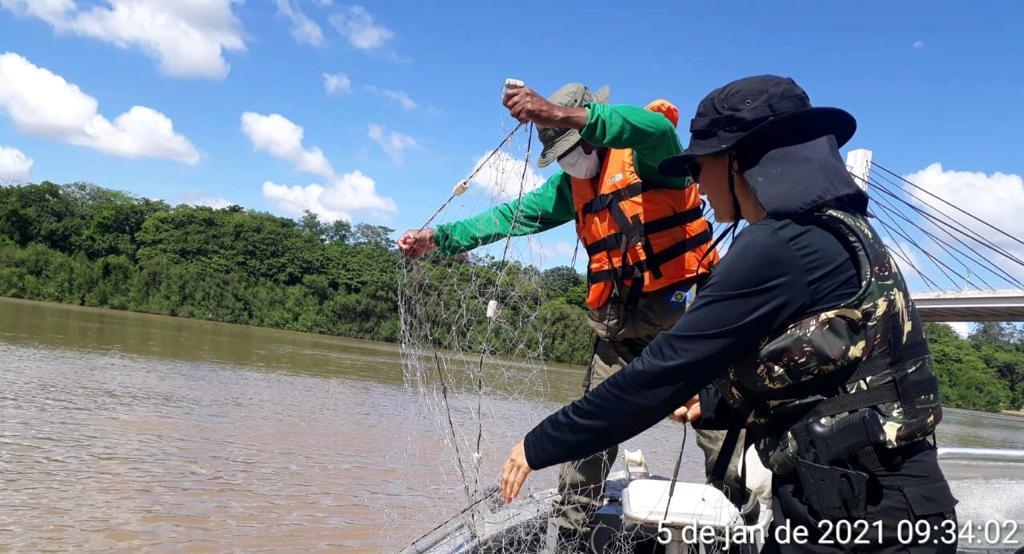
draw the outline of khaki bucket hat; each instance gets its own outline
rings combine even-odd
[[[538,161],[538,167],[544,167],[555,161],[570,150],[581,139],[579,131],[575,129],[555,128],[546,128],[538,127],[538,136],[543,146],[543,149]],[[593,94],[585,85],[578,83],[569,83],[562,87],[547,99],[554,104],[566,107],[581,107],[588,103],[607,103],[609,96],[609,86],[604,86]]]

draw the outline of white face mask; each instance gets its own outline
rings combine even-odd
[[[594,178],[598,173],[600,169],[600,160],[595,150],[591,150],[590,154],[585,154],[581,146],[577,146],[567,154],[558,160],[559,164],[566,173],[573,177],[584,179]]]

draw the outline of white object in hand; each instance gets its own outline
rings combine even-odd
[[[504,92],[508,92],[516,89],[525,87],[524,81],[511,78],[505,79],[504,88]]]
[[[463,194],[468,189],[469,185],[468,180],[461,180],[453,187],[452,194],[455,196],[459,196]]]

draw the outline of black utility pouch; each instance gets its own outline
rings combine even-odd
[[[865,517],[867,496],[867,473],[816,464],[803,459],[796,459],[796,468],[801,484],[805,502],[824,519],[861,519]]]

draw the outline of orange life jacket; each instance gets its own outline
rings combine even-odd
[[[607,149],[599,175],[592,179],[571,178],[578,234],[589,255],[587,305],[593,309],[603,307],[622,283],[630,287],[630,298],[622,300],[634,305],[640,294],[656,291],[674,285],[692,283],[700,273],[706,273],[719,260],[715,251],[705,253],[711,246],[711,230],[702,215],[702,204],[696,187],[672,188],[650,181],[642,182],[635,169],[633,149]],[[661,112],[676,125],[679,111],[668,101],[656,100],[647,106],[648,110]]]

